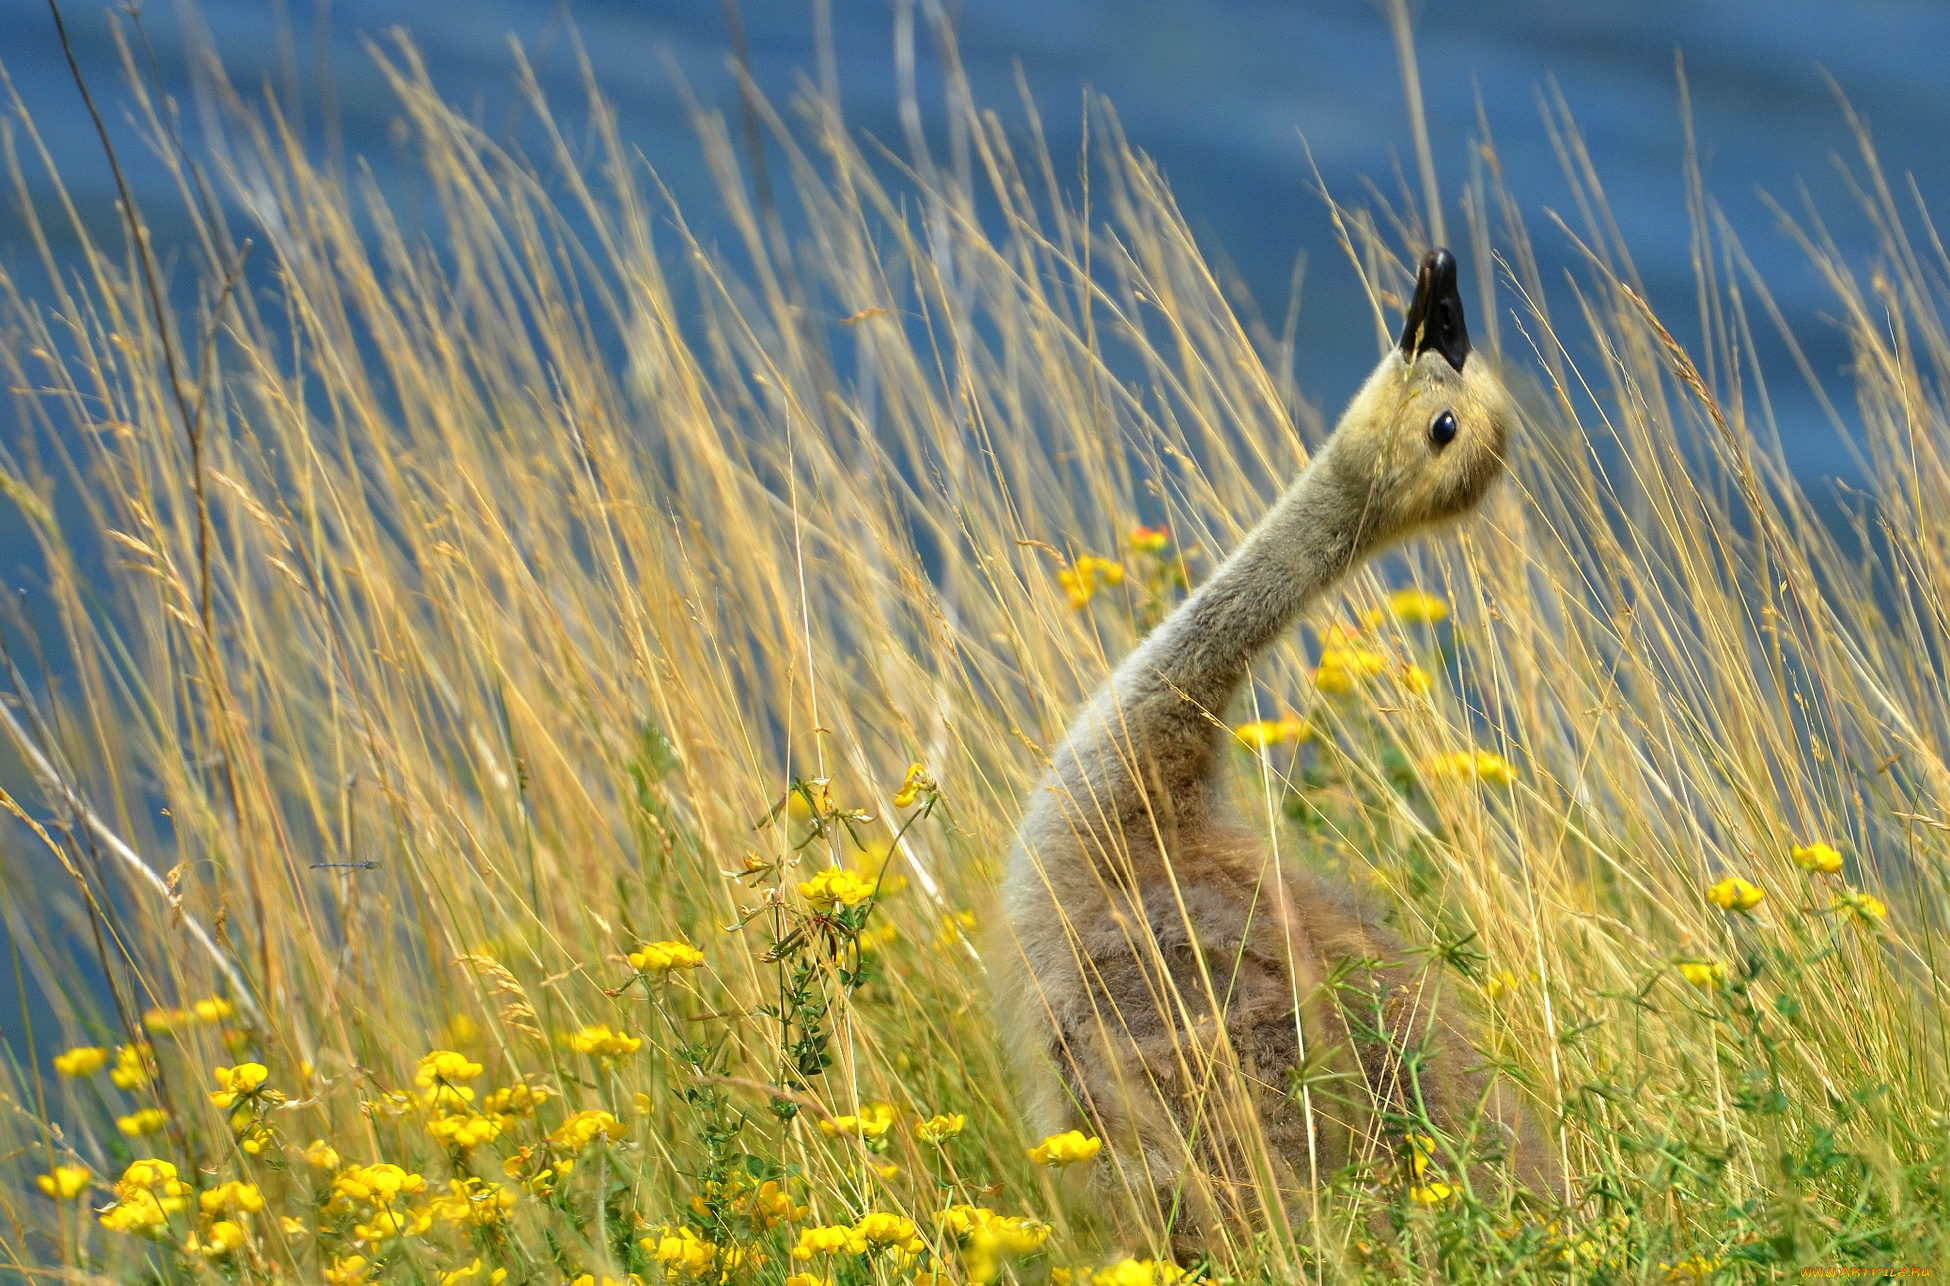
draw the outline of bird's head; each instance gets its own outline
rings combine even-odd
[[[1484,355],[1471,352],[1453,254],[1436,249],[1424,257],[1399,344],[1386,355],[1353,400],[1319,460],[1346,501],[1359,546],[1372,549],[1468,513],[1483,499],[1503,470],[1504,452],[1516,414],[1502,383]]]

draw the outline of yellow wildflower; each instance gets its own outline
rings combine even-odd
[[[159,1108],[147,1107],[117,1118],[116,1125],[119,1131],[128,1137],[136,1138],[160,1131],[165,1125],[167,1118],[165,1113]]]
[[[1660,1263],[1660,1268],[1676,1277],[1697,1280],[1704,1280],[1718,1272],[1722,1264],[1721,1257],[1707,1257],[1696,1254],[1676,1264]]]
[[[311,1231],[303,1221],[292,1216],[285,1215],[280,1217],[280,1224],[283,1235],[289,1240],[300,1240],[310,1235]]]
[[[831,910],[840,906],[852,907],[865,901],[874,893],[874,882],[854,872],[838,867],[830,867],[820,871],[809,880],[798,884],[800,895],[822,910]]]
[[[890,922],[862,929],[853,939],[855,947],[863,953],[883,950],[893,944],[898,938],[898,927]]]
[[[373,1267],[363,1256],[354,1255],[333,1261],[321,1270],[321,1275],[330,1286],[355,1286],[368,1280]]]
[[[902,784],[893,797],[893,803],[896,808],[906,808],[912,805],[919,796],[936,788],[933,780],[922,763],[916,762],[909,766]]]
[[[1003,1217],[986,1208],[958,1204],[936,1213],[936,1224],[961,1247],[969,1280],[983,1286],[999,1277],[1008,1259],[1035,1253],[1049,1237],[1050,1228],[1040,1222],[1020,1216]]]
[[[423,1177],[390,1163],[376,1163],[371,1165],[353,1167],[339,1174],[334,1181],[334,1192],[352,1201],[375,1206],[391,1205],[402,1195],[420,1192],[426,1186]]]
[[[1875,896],[1849,887],[1842,892],[1837,904],[1852,911],[1863,924],[1873,926],[1886,918],[1887,906]]]
[[[1454,1194],[1454,1189],[1448,1184],[1438,1181],[1411,1188],[1409,1195],[1412,1200],[1421,1205],[1432,1206],[1448,1201]]]
[[[282,1102],[283,1096],[279,1092],[263,1088],[269,1071],[262,1063],[242,1063],[234,1067],[218,1067],[212,1070],[214,1078],[222,1088],[209,1094],[210,1100],[217,1108],[229,1108],[240,1101],[263,1100],[272,1103]]]
[[[353,1231],[357,1239],[371,1243],[383,1242],[407,1230],[409,1218],[406,1213],[389,1209],[381,1209],[372,1214],[367,1222],[355,1224]]]
[[[862,1107],[857,1115],[847,1115],[821,1120],[818,1127],[827,1137],[855,1136],[867,1139],[876,1139],[884,1136],[897,1118],[896,1108],[884,1103],[872,1103]]]
[[[1406,1146],[1412,1177],[1419,1179],[1424,1176],[1435,1155],[1435,1143],[1431,1136],[1424,1134],[1411,1134],[1406,1137]]]
[[[493,1141],[503,1133],[508,1123],[508,1117],[462,1111],[448,1113],[432,1117],[427,1121],[427,1129],[430,1135],[450,1147],[465,1150]]]
[[[1087,606],[1101,586],[1114,586],[1122,583],[1125,573],[1121,563],[1084,554],[1077,557],[1073,567],[1058,569],[1056,579],[1065,592],[1070,606],[1078,611]]]
[[[554,1095],[547,1086],[519,1083],[491,1092],[481,1105],[481,1110],[487,1114],[525,1117],[532,1115],[538,1106]]]
[[[1046,1137],[1041,1143],[1029,1151],[1029,1158],[1036,1164],[1054,1167],[1060,1167],[1090,1161],[1102,1148],[1102,1140],[1094,1136],[1087,1136],[1075,1129]]]
[[[1431,690],[1432,682],[1429,674],[1418,665],[1410,663],[1400,668],[1397,675],[1398,681],[1403,690],[1414,696],[1427,696]]]
[[[915,1224],[905,1217],[885,1212],[871,1212],[864,1215],[856,1222],[854,1231],[858,1239],[870,1248],[891,1248],[908,1255],[917,1255],[925,1247]]]
[[[60,1201],[73,1200],[85,1194],[89,1187],[92,1179],[91,1171],[85,1167],[57,1165],[52,1173],[36,1176],[36,1184],[45,1195]]]
[[[304,1149],[303,1156],[307,1163],[316,1168],[329,1171],[337,1171],[341,1162],[340,1154],[321,1139],[315,1139]]]
[[[1477,749],[1436,756],[1425,764],[1425,770],[1430,776],[1464,779],[1493,786],[1506,786],[1515,781],[1515,773],[1509,764],[1499,756],[1486,750]]]
[[[243,1246],[246,1240],[244,1229],[236,1223],[226,1220],[220,1220],[211,1224],[202,1238],[193,1233],[185,1240],[185,1250],[211,1257],[226,1255]]]
[[[833,1286],[833,1279],[829,1276],[822,1276],[807,1272],[801,1272],[788,1275],[783,1282],[783,1286]]]
[[[639,950],[628,955],[629,964],[640,973],[668,974],[677,969],[695,969],[704,963],[704,955],[693,946],[680,940],[666,940],[642,945]]]
[[[892,844],[884,839],[866,842],[853,861],[852,869],[883,897],[902,892],[907,883],[905,876],[884,874],[887,864],[894,855]]]
[[[959,1135],[965,1127],[965,1116],[961,1114],[938,1114],[916,1124],[913,1128],[914,1136],[923,1144],[938,1145]]]
[[[447,1050],[434,1050],[420,1059],[416,1070],[415,1083],[424,1089],[456,1085],[476,1078],[482,1074],[483,1066],[456,1052]]]
[[[176,1165],[166,1160],[147,1158],[132,1162],[115,1186],[117,1202],[100,1213],[99,1222],[109,1230],[136,1235],[153,1236],[163,1231],[169,1216],[183,1209],[192,1188],[178,1179]]]
[[[578,1052],[598,1057],[613,1058],[634,1054],[641,1048],[642,1040],[626,1034],[614,1032],[606,1025],[595,1025],[582,1028],[570,1037],[570,1045]]]
[[[1169,546],[1171,538],[1168,528],[1137,525],[1131,531],[1128,538],[1129,547],[1135,552],[1154,555],[1162,553]]]
[[[119,1088],[125,1090],[134,1090],[149,1083],[154,1078],[155,1070],[153,1052],[147,1044],[132,1046],[118,1046],[116,1050],[116,1065],[110,1072],[111,1081]]]
[[[1517,985],[1517,978],[1508,968],[1491,973],[1484,982],[1482,990],[1486,1000],[1495,1001],[1514,991]]]
[[[1280,719],[1253,721],[1234,726],[1232,730],[1236,738],[1250,749],[1263,750],[1282,744],[1304,744],[1311,739],[1312,732],[1308,724],[1296,717],[1287,716]]]
[[[1715,883],[1707,889],[1706,896],[1711,903],[1725,910],[1745,912],[1760,904],[1765,896],[1764,890],[1743,878],[1729,876]]]
[[[144,1013],[141,1020],[144,1028],[152,1034],[166,1033],[191,1021],[192,1016],[187,1010],[180,1008],[152,1008]]]
[[[609,1141],[622,1137],[624,1131],[615,1117],[606,1111],[598,1109],[578,1111],[569,1117],[549,1135],[549,1141],[568,1152],[579,1152],[600,1138]]]
[[[63,1077],[80,1078],[93,1075],[101,1070],[109,1061],[109,1052],[105,1049],[94,1047],[76,1047],[54,1057],[53,1062],[54,1070]]]
[[[633,1105],[637,1115],[648,1116],[654,1112],[654,1106],[651,1098],[646,1092],[636,1092],[633,1096]]]
[[[1091,1278],[1092,1286],[1169,1286],[1185,1278],[1185,1270],[1173,1263],[1127,1258],[1118,1263],[1093,1274]]]
[[[1817,841],[1809,844],[1794,846],[1791,850],[1792,859],[1805,870],[1831,875],[1839,873],[1843,865],[1843,855],[1836,849],[1825,842]]]
[[[228,999],[221,997],[213,997],[194,1002],[190,1009],[190,1014],[196,1021],[207,1024],[221,1022],[231,1017],[234,1013],[234,1006]]]
[[[1366,647],[1332,647],[1324,650],[1313,675],[1316,688],[1325,693],[1344,696],[1387,670],[1389,660],[1382,654]]]
[[[425,1210],[430,1220],[467,1227],[491,1227],[507,1219],[517,1203],[517,1192],[505,1185],[490,1184],[476,1176],[448,1180],[449,1193],[430,1199]]]
[[[436,1271],[435,1280],[438,1286],[464,1286],[478,1276],[481,1270],[481,1259],[477,1256],[470,1264],[460,1268],[444,1271]]]
[[[205,1216],[228,1212],[254,1213],[263,1210],[265,1202],[260,1191],[254,1184],[233,1180],[227,1180],[199,1194],[199,1204]]]
[[[664,1229],[658,1236],[644,1238],[639,1243],[645,1252],[655,1258],[662,1267],[668,1281],[699,1277],[711,1270],[718,1258],[719,1248],[714,1244],[704,1240],[688,1226]]]
[[[1399,621],[1405,624],[1439,624],[1449,616],[1450,608],[1446,601],[1440,597],[1414,589],[1404,589],[1392,593],[1388,600],[1389,612]]]
[[[1677,962],[1678,971],[1689,985],[1702,990],[1716,989],[1727,982],[1729,974],[1726,964],[1717,960],[1689,960]]]
[[[842,1225],[829,1225],[801,1229],[792,1256],[803,1261],[812,1259],[816,1255],[860,1254],[866,1250],[865,1240],[853,1227]]]

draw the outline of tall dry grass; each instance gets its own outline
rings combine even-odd
[[[1031,104],[1005,119],[971,101],[947,38],[946,155],[880,153],[811,92],[784,118],[756,99],[798,232],[759,203],[727,123],[696,114],[736,243],[702,243],[593,93],[573,125],[521,74],[546,149],[519,155],[442,102],[410,45],[377,50],[439,214],[426,236],[405,230],[373,182],[326,168],[275,111],[213,78],[228,141],[192,159],[139,74],[129,79],[139,125],[179,182],[195,234],[152,299],[165,248],[93,236],[68,198],[30,212],[48,288],[31,299],[6,278],[6,370],[17,414],[0,481],[36,540],[58,626],[30,640],[59,682],[17,681],[7,708],[29,781],[8,848],[9,926],[22,979],[55,1003],[63,1029],[10,1043],[8,1260],[97,1277],[432,1281],[475,1260],[517,1282],[660,1273],[754,1281],[1048,1274],[1166,1248],[1142,1201],[1094,1210],[1029,1161],[984,995],[995,867],[1068,713],[1155,617],[1252,524],[1326,429],[1290,378],[1292,339],[1240,319],[1152,165],[1097,103],[1083,189],[1044,147]],[[1568,112],[1549,115],[1581,218],[1549,229],[1582,251],[1575,281],[1542,281],[1520,195],[1504,190],[1486,128],[1459,205],[1481,332],[1526,404],[1510,481],[1472,525],[1364,575],[1255,673],[1253,718],[1303,713],[1312,744],[1238,759],[1241,799],[1285,856],[1371,884],[1408,940],[1480,999],[1486,1055],[1531,1086],[1573,1187],[1566,1208],[1513,1223],[1469,1197],[1422,1206],[1365,1174],[1341,1176],[1288,1228],[1216,1233],[1205,1272],[1252,1277],[1766,1274],[1805,1265],[1943,1262],[1945,1002],[1935,946],[1946,889],[1946,377],[1949,262],[1916,194],[1891,187],[1866,140],[1852,164],[1882,248],[1872,268],[1848,263],[1810,217],[1794,225],[1854,346],[1848,425],[1873,482],[1851,533],[1825,527],[1784,459],[1768,383],[1815,373],[1761,369],[1754,334],[1785,323],[1690,168],[1699,315],[1655,318]],[[1410,582],[1454,604],[1438,630],[1379,617],[1359,645],[1430,671],[1428,699],[1315,691],[1318,629],[1374,611]],[[507,1184],[507,1215],[387,1237],[334,1174],[383,1161],[425,1177]],[[226,1248],[194,1200],[145,1239],[98,1226],[127,1164],[169,1158],[194,1189],[248,1180],[269,1203]],[[479,1090],[531,1082],[553,1097],[470,1151],[429,1135],[417,1060],[443,1048],[480,1063]],[[923,1254],[791,1259],[794,1231],[737,1211],[734,1192],[770,1177],[829,1227],[881,1210],[914,1219]],[[1334,210],[1385,341],[1428,233],[1413,201]],[[910,818],[869,919],[814,920],[796,885],[833,860],[858,868]],[[952,1200],[1049,1221],[1049,1242],[1008,1267],[935,1227]],[[151,1086],[47,1074],[53,1050],[155,1044]],[[239,1125],[206,1101],[214,1067],[260,1062],[287,1102],[248,1098]],[[698,944],[705,968],[639,983],[625,954],[664,938]],[[1085,554],[1120,559],[1130,574],[1075,608],[1055,576]],[[13,175],[60,172],[17,100],[6,138]],[[910,1118],[871,1143],[816,1125],[885,1101]],[[612,1112],[616,1136],[578,1151],[551,1135],[574,1109]],[[1508,786],[1428,770],[1478,748],[1511,766]],[[1766,890],[1750,914],[1722,911],[1704,890],[1731,874]],[[1838,876],[1802,871],[1790,850],[1821,839],[1847,858]],[[965,1114],[966,1132],[936,1148],[909,1127],[932,1112]],[[599,1024],[645,1043],[608,1058],[570,1038]],[[169,1124],[131,1139],[108,1123],[154,1099]],[[31,1182],[85,1166],[93,1189],[50,1201]],[[940,787],[899,808],[894,793],[917,760]],[[1136,523],[1169,526],[1166,555],[1131,550]],[[717,1257],[657,1256],[688,1225]]]

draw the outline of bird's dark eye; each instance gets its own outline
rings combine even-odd
[[[1452,410],[1444,410],[1432,421],[1429,432],[1431,442],[1438,448],[1445,447],[1457,436],[1458,430],[1457,421]]]

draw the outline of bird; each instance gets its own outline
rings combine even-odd
[[[1548,1180],[1533,1131],[1505,1088],[1474,1071],[1467,1021],[1350,886],[1273,859],[1267,843],[1227,806],[1225,713],[1257,659],[1315,602],[1376,553],[1469,516],[1500,479],[1518,412],[1490,360],[1471,350],[1453,253],[1439,247],[1424,255],[1401,333],[1351,401],[1332,434],[1238,547],[1128,655],[1074,716],[1022,818],[1001,884],[1000,918],[1010,945],[996,990],[997,1012],[1024,1086],[1027,1123],[1048,1135],[1079,1127],[1106,1139],[1112,1167],[1094,1166],[1099,1183],[1145,1194],[1177,1244],[1227,1218],[1262,1229],[1273,1212],[1361,1158],[1395,1159],[1419,1176],[1438,1147],[1518,1154],[1530,1182]]]

